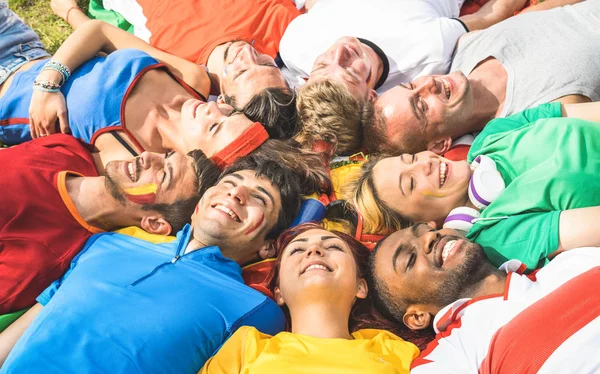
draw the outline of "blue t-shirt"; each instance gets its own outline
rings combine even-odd
[[[126,126],[121,117],[127,96],[143,73],[151,69],[164,66],[145,52],[133,49],[124,49],[113,52],[106,57],[96,57],[89,60],[73,71],[72,76],[61,89],[66,101],[70,129],[73,136],[91,144],[102,131],[115,130],[125,130]],[[33,91],[33,82],[48,60],[42,60],[24,72],[16,73],[10,87],[0,101],[0,140],[6,144],[12,145],[31,140],[29,122],[29,107]]]
[[[37,300],[45,306],[15,346],[3,367],[1,372],[14,373],[32,372],[107,373],[196,373],[238,327],[247,324],[269,334],[278,333],[286,327],[282,311],[273,301],[243,283],[240,265],[222,256],[218,247],[207,247],[183,254],[191,236],[191,230],[188,224],[177,236],[177,240],[169,243],[155,244],[117,233],[99,234],[91,237],[81,253],[74,259],[68,272],[44,291]]]

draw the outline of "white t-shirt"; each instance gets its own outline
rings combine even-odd
[[[390,68],[388,77],[383,86],[377,90],[381,93],[400,83],[406,83],[420,76],[434,74],[444,74],[448,72],[453,51],[460,36],[467,32],[460,22],[452,18],[457,16],[464,0],[319,0],[308,13],[296,17],[288,26],[280,43],[280,56],[292,73],[303,78],[307,78],[317,57],[324,52],[339,38],[345,36],[353,36],[371,41],[384,51],[388,59]]]
[[[524,270],[526,266],[513,259],[500,267],[508,272],[504,293],[471,299],[461,299],[441,310],[435,317],[434,327],[438,335],[411,365],[411,374],[444,373],[599,373],[600,367],[600,296],[596,289],[600,281],[600,247],[590,247],[571,250],[559,255],[543,268],[528,275],[522,275],[515,271]]]

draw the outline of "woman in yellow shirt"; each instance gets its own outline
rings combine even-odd
[[[320,224],[308,223],[293,228],[282,234],[275,245],[278,256],[272,273],[270,285],[274,293],[276,302],[290,314],[291,332],[282,332],[274,336],[264,334],[251,327],[241,327],[203,367],[201,374],[229,373],[408,373],[410,364],[419,352],[416,346],[387,331],[366,329],[351,332],[351,314],[367,296],[367,285],[364,278],[368,265],[368,250],[356,240],[343,233],[326,231]]]

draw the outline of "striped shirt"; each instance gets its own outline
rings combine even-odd
[[[559,255],[545,267],[528,275],[520,274],[526,267],[514,259],[501,266],[508,274],[503,294],[489,295],[471,299],[461,299],[441,310],[434,319],[434,326],[437,336],[411,365],[411,373],[419,374],[427,373],[596,373],[600,371],[600,311],[600,294],[596,288],[600,281],[600,247],[590,247],[571,250]]]

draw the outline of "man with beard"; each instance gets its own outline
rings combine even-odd
[[[0,181],[0,276],[0,314],[10,313],[29,307],[35,303],[35,298],[53,281],[61,276],[92,234],[136,225],[150,233],[166,235],[180,230],[188,220],[202,193],[217,181],[220,170],[198,150],[186,155],[172,152],[165,155],[145,152],[139,157],[126,161],[112,161],[104,168],[98,154],[90,152],[83,143],[69,135],[55,134],[0,151],[2,174]]]
[[[460,39],[453,56],[450,74],[420,77],[407,84],[398,85],[380,96],[375,105],[375,115],[364,131],[364,145],[371,152],[387,153],[396,155],[429,150],[441,155],[451,148],[453,140],[466,134],[481,131],[493,118],[503,118],[547,102],[558,101],[564,103],[600,101],[600,62],[595,52],[600,44],[600,34],[597,26],[600,22],[600,1],[585,1],[577,4],[540,12],[534,12],[513,17],[485,30],[467,34]],[[555,26],[548,30],[549,23]]]
[[[437,336],[411,365],[411,373],[509,373],[566,372],[589,373],[596,372],[600,364],[597,351],[600,346],[600,294],[588,290],[600,281],[600,252],[598,247],[577,248],[560,254],[544,268],[527,275],[520,274],[526,268],[517,260],[508,261],[497,270],[488,262],[481,247],[469,241],[452,229],[435,230],[435,225],[419,224],[397,232],[380,242],[371,254],[370,265],[372,276],[369,289],[376,305],[389,316],[413,330],[423,330],[433,326]],[[575,352],[581,360],[569,360]]]
[[[271,159],[254,155],[240,159],[224,172],[219,182],[204,193],[192,216],[192,225],[186,225],[172,242],[153,243],[117,233],[106,233],[93,236],[72,263],[68,272],[45,290],[38,298],[38,303],[0,335],[0,364],[14,345],[3,367],[3,373],[20,373],[25,371],[117,373],[196,373],[238,327],[247,325],[269,334],[275,334],[285,327],[285,317],[274,301],[243,283],[241,265],[274,255],[272,241],[291,224],[299,209],[301,178],[295,171]]]

